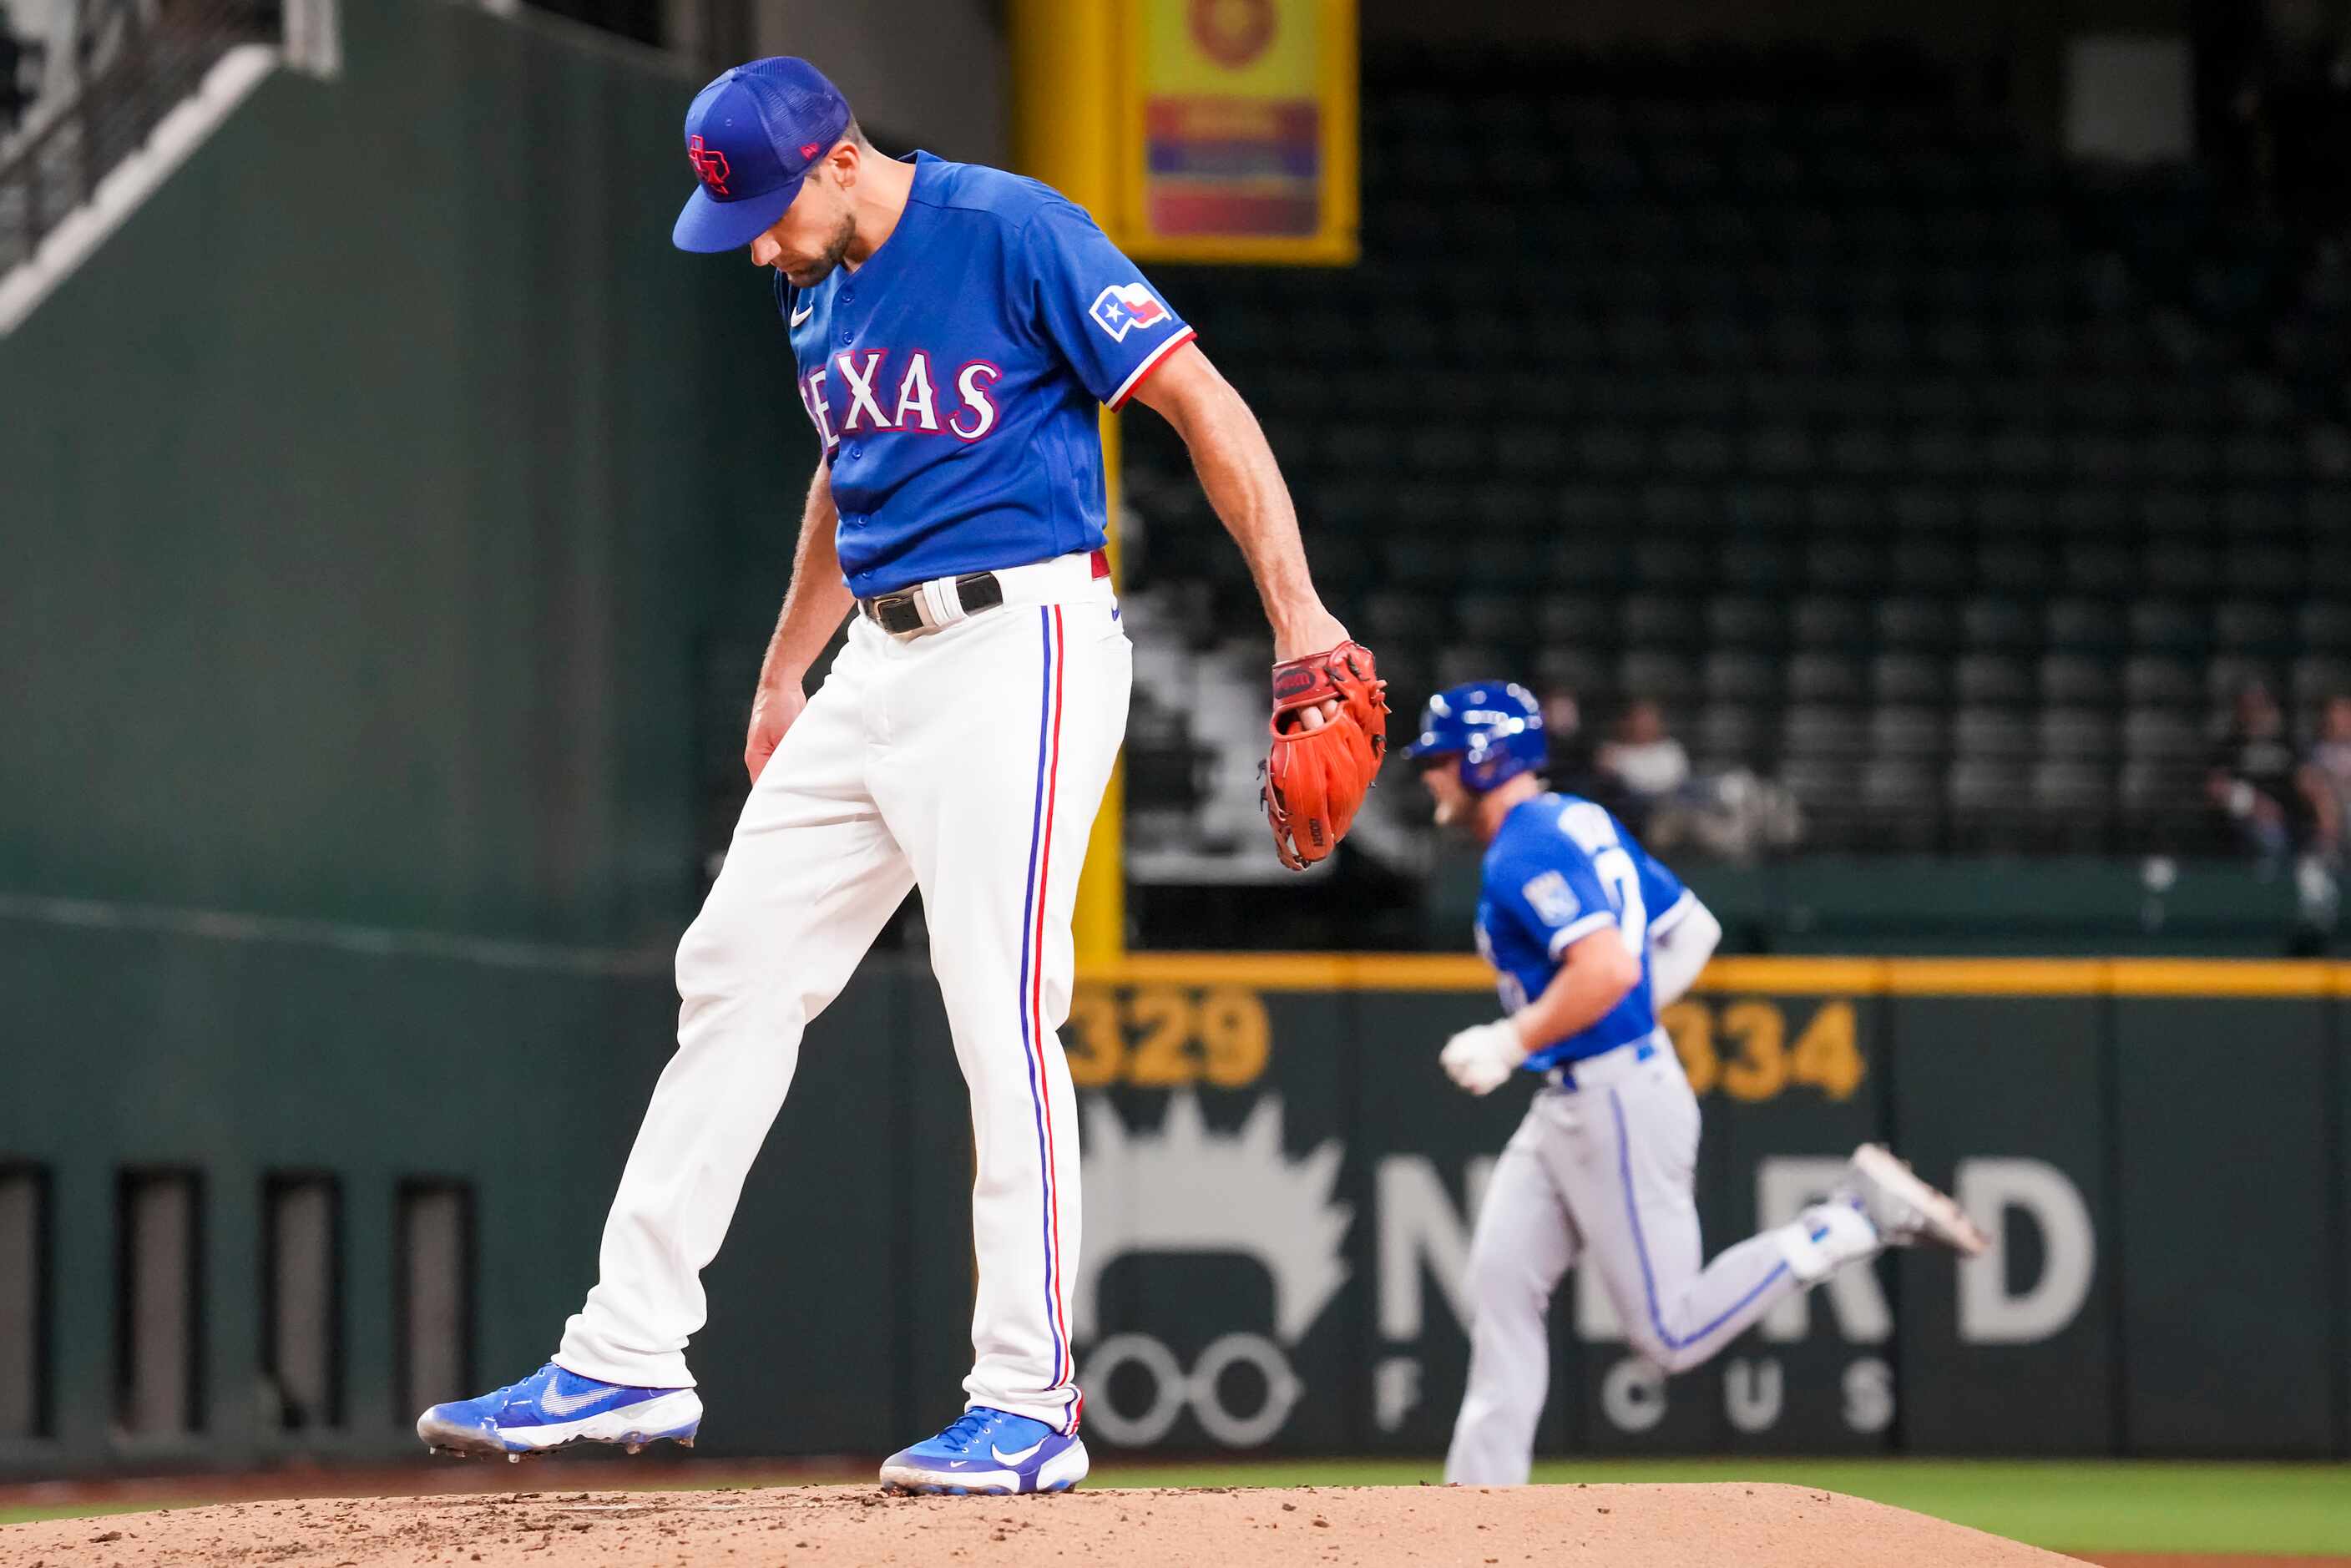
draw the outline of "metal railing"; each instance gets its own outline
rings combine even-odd
[[[66,215],[92,199],[101,180],[148,141],[160,120],[193,91],[229,48],[246,42],[276,42],[282,35],[282,8],[277,0],[104,0],[85,5],[78,36],[83,78],[65,105],[45,114],[0,164],[0,273],[29,258]]]

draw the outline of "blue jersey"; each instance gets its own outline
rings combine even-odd
[[[1650,939],[1682,920],[1695,902],[1673,873],[1649,855],[1603,806],[1572,795],[1546,793],[1522,802],[1508,814],[1485,854],[1476,936],[1479,951],[1497,972],[1499,992],[1505,1009],[1515,1013],[1551,985],[1566,947],[1598,930],[1614,928],[1641,960],[1640,980],[1614,1008],[1585,1030],[1536,1049],[1526,1063],[1535,1071],[1588,1057],[1642,1039],[1656,1029],[1648,958]]]
[[[1144,375],[1193,334],[1083,210],[1035,180],[915,152],[911,196],[893,233],[854,272],[840,267],[810,289],[793,289],[778,271],[775,287],[799,368],[799,393],[822,444],[837,508],[839,562],[854,594],[869,597],[933,578],[1028,564],[1104,544],[1104,481],[1097,404],[1120,405]]]

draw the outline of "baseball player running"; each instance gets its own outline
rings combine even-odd
[[[823,455],[807,496],[791,583],[754,695],[745,755],[753,783],[721,873],[678,950],[679,1037],[632,1148],[601,1239],[599,1279],[549,1364],[517,1385],[423,1412],[418,1433],[435,1448],[516,1456],[573,1442],[692,1441],[704,1414],[683,1349],[706,1318],[699,1273],[720,1248],[747,1171],[789,1087],[804,1028],[834,997],[909,887],[919,888],[976,1138],[974,1363],[962,1415],[882,1467],[885,1489],[951,1493],[1059,1491],[1087,1474],[1069,1324],[1081,1208],[1074,1095],[1058,1038],[1073,980],[1071,925],[1081,858],[1127,718],[1132,655],[1108,577],[1098,407],[1137,397],[1169,419],[1189,444],[1207,495],[1246,556],[1271,624],[1277,658],[1269,810],[1285,861],[1320,860],[1345,831],[1383,747],[1384,705],[1372,664],[1313,591],[1288,494],[1258,424],[1169,306],[1081,209],[1037,182],[923,153],[894,160],[875,152],[833,86],[804,60],[770,57],[728,70],[696,96],[686,117],[686,154],[699,182],[673,234],[689,252],[747,251],[772,281]],[[803,694],[809,666],[853,611],[848,643],[811,697]]]
[[[1721,936],[1714,916],[1601,805],[1541,787],[1546,746],[1538,704],[1517,684],[1487,683],[1453,687],[1430,698],[1410,747],[1441,825],[1468,831],[1486,845],[1476,936],[1509,1016],[1455,1034],[1441,1050],[1442,1069],[1465,1091],[1484,1096],[1523,1071],[1541,1080],[1529,1111],[1491,1173],[1471,1246],[1472,1350],[1467,1387],[1446,1464],[1448,1482],[1523,1484],[1549,1378],[1546,1314],[1555,1285],[1579,1257],[1596,1270],[1634,1347],[1668,1374],[1700,1365],[1782,1300],[1843,1268],[1924,1238],[1972,1256],[1985,1240],[1957,1206],[1876,1145],[1855,1151],[1840,1190],[1792,1222],[1743,1241],[1703,1266],[1693,1182],[1699,1131],[1699,1107],[1656,1014],[1691,985]]]

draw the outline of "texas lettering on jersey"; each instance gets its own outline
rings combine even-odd
[[[803,289],[777,274],[774,287],[790,340],[802,404],[820,441],[840,525],[835,544],[845,579],[859,596],[887,592],[929,579],[1003,569],[1102,547],[1107,506],[1099,439],[1099,406],[1118,406],[1194,332],[1085,213],[1043,185],[1003,172],[914,154],[907,204],[892,233],[854,270],[843,266]]]
[[[942,379],[934,370],[932,356],[919,348],[911,351],[893,381],[887,369],[893,355],[889,349],[862,349],[835,355],[828,365],[799,377],[800,398],[829,455],[845,436],[866,434],[948,434],[967,443],[980,440],[999,425],[999,412],[989,388],[1002,374],[1000,367],[986,360],[965,361]]]

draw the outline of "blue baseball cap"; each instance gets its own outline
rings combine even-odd
[[[804,59],[777,56],[732,68],[706,85],[691,103],[684,124],[687,156],[700,183],[674,225],[673,242],[680,250],[718,254],[746,246],[781,218],[797,195],[807,174],[841,140],[852,118],[847,101],[826,78]]]

